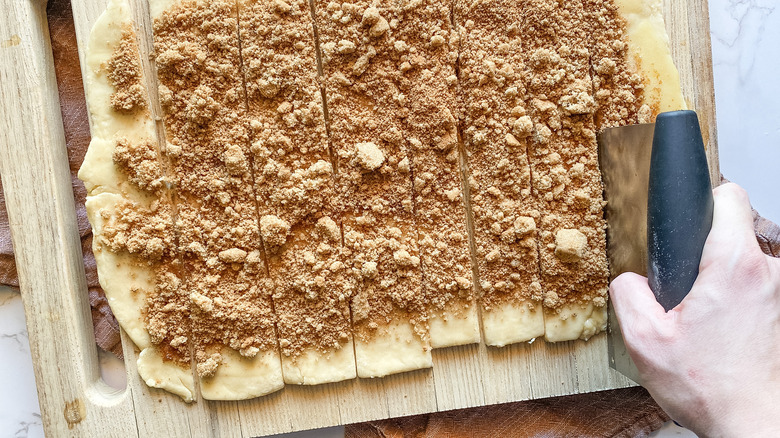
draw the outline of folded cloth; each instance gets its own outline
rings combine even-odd
[[[645,436],[651,431],[659,428],[668,417],[641,387],[483,407],[394,419],[346,426],[347,437],[408,437],[461,436],[480,437],[505,436],[564,437],[616,437]],[[84,205],[86,192],[83,184],[76,176],[90,141],[87,110],[82,82],[70,0],[50,0],[47,10],[69,160],[88,288],[97,345],[122,357],[118,325],[112,314],[98,281],[95,260],[91,250],[92,236]],[[13,255],[9,224],[2,189],[0,183],[0,285],[19,287]],[[780,256],[780,227],[762,218],[754,210],[754,218],[757,238],[763,251],[775,257]]]
[[[10,226],[5,205],[5,200],[2,188],[2,183],[0,180],[0,285],[4,285],[16,288],[19,287],[18,278],[14,260],[10,231]]]
[[[756,236],[762,251],[766,254],[771,256],[780,258],[780,226],[760,216],[757,211],[753,208],[753,217]]]
[[[646,437],[651,432],[660,428],[669,418],[642,387],[630,388],[472,408],[349,425],[345,429],[345,438],[425,438],[442,437],[457,438],[520,437],[549,438],[567,437],[590,438],[615,437]]]

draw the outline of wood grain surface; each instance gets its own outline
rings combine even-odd
[[[79,242],[47,26],[44,0],[0,0],[0,8],[5,14],[0,24],[0,169],[8,208],[44,428],[50,436],[187,436],[255,436],[420,413],[624,387],[633,383],[608,367],[606,335],[601,334],[586,342],[516,344],[501,349],[475,345],[433,350],[434,368],[377,379],[360,379],[313,387],[289,386],[269,396],[243,402],[215,402],[200,400],[188,405],[169,393],[148,388],[139,378],[134,365],[138,352],[123,333],[128,385],[125,391],[114,390],[100,380]],[[665,16],[674,58],[689,105],[699,113],[714,182],[719,180],[708,9],[706,0],[668,1],[665,5]],[[91,26],[105,8],[105,0],[73,1],[74,17],[80,47],[85,47]],[[141,34],[151,35],[146,1],[132,0],[133,10]],[[151,40],[142,38],[141,50],[149,50]]]

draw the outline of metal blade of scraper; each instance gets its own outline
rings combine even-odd
[[[598,136],[599,160],[607,205],[605,210],[607,225],[607,252],[610,269],[610,281],[624,272],[634,272],[646,276],[648,262],[647,239],[647,212],[649,175],[654,129],[654,124],[641,124],[605,129]],[[610,366],[633,381],[638,382],[638,372],[627,351],[611,302],[608,308],[608,349]]]

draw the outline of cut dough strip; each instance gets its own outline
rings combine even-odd
[[[261,253],[256,205],[254,197],[245,107],[238,38],[237,7],[235,1],[205,0],[191,2],[150,0],[150,9],[154,14],[154,37],[165,127],[178,198],[178,229],[183,268],[188,274],[182,286],[190,301],[190,317],[192,321],[192,339],[203,398],[219,400],[252,398],[280,389],[283,383],[270,295]],[[234,378],[243,373],[244,379]]]
[[[478,268],[481,293],[482,323],[486,345],[498,346],[531,340],[544,334],[543,316],[541,310],[540,278],[536,244],[536,224],[539,217],[531,192],[530,171],[526,153],[529,119],[526,113],[521,76],[524,72],[521,42],[523,37],[517,25],[522,22],[522,5],[511,2],[495,1],[483,2],[457,1],[455,5],[455,22],[460,26],[462,35],[460,50],[460,84],[463,119],[463,140],[469,159],[471,204],[474,217],[475,261]]]
[[[356,374],[349,307],[354,282],[344,262],[341,240],[340,217],[331,209],[336,200],[333,168],[329,154],[321,94],[317,80],[317,68],[312,18],[308,0],[289,1],[283,5],[260,0],[240,0],[239,9],[243,70],[246,87],[255,193],[257,197],[261,236],[264,244],[270,278],[274,283],[274,304],[281,347],[284,381],[295,384],[318,384],[354,378]],[[275,25],[269,36],[269,22]]]
[[[318,31],[330,124],[330,142],[338,158],[339,173],[337,187],[342,220],[345,250],[352,261],[351,269],[359,275],[359,284],[351,303],[358,377],[375,377],[431,366],[432,362],[426,322],[426,309],[421,290],[420,254],[414,217],[409,157],[403,126],[397,115],[405,107],[404,95],[393,78],[399,73],[400,55],[389,41],[391,18],[383,5],[365,0],[340,5],[326,0],[315,0],[314,5],[316,26]]]
[[[538,225],[539,245],[545,313],[545,338],[549,341],[561,341],[588,337],[605,328],[606,297],[608,276],[605,245],[605,223],[603,217],[602,189],[598,164],[594,114],[596,106],[592,90],[589,53],[592,41],[603,36],[597,17],[590,21],[590,17],[601,10],[584,2],[546,3],[531,1],[522,26],[524,61],[530,72],[529,79],[555,71],[566,71],[566,75],[557,80],[527,81],[529,110],[533,123],[533,135],[529,150],[534,196],[542,214]]]
[[[403,52],[409,66],[400,67],[403,79],[411,84],[407,96],[409,112],[405,125],[405,136],[409,144],[415,200],[415,218],[417,225],[423,274],[423,292],[428,302],[431,346],[436,348],[480,342],[479,322],[474,292],[460,168],[458,141],[456,68],[458,37],[450,20],[451,2],[439,0],[426,0],[406,8],[393,34],[394,44],[402,42],[407,46]]]
[[[269,248],[269,266],[272,278],[277,279],[274,297],[275,310],[277,314],[285,382],[295,384],[317,384],[333,382],[355,378],[356,372],[349,307],[349,297],[353,288],[351,274],[342,261],[340,228],[329,216],[322,216],[317,222],[307,221],[292,229],[285,245],[277,248]]]

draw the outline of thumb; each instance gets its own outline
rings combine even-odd
[[[628,345],[632,345],[639,335],[654,326],[654,321],[665,319],[666,313],[663,308],[657,301],[648,284],[646,277],[630,272],[626,272],[614,279],[609,288],[610,297],[625,340]]]
[[[733,246],[735,242],[744,243],[758,248],[758,243],[755,237],[752,214],[748,196],[744,189],[733,183],[729,183],[716,187],[713,191],[714,208],[712,226],[702,258],[705,263],[718,256],[718,250],[734,253]]]

